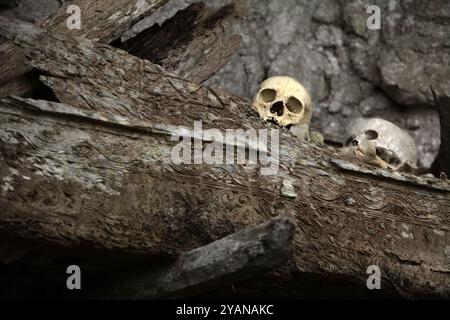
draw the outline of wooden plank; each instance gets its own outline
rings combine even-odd
[[[169,0],[98,0],[94,1],[88,0],[74,0],[64,6],[54,15],[42,23],[42,27],[48,30],[52,30],[76,36],[83,36],[93,40],[105,43],[110,43],[119,37],[135,23],[151,14]],[[10,43],[0,44],[0,98],[9,95],[28,96],[33,89],[35,82],[26,74],[32,70],[20,48]],[[67,26],[67,19],[71,16],[67,12],[67,5],[75,5],[79,7],[81,11],[81,29],[69,29]],[[0,32],[0,39],[2,35]]]
[[[98,297],[113,299],[150,299],[161,298],[170,299],[191,297],[237,282],[252,278],[279,266],[286,265],[291,257],[294,250],[293,239],[295,232],[295,225],[286,218],[279,217],[252,228],[248,228],[199,248],[190,251],[183,254],[174,262],[162,267],[139,271],[124,275],[109,281],[102,289]]]
[[[88,0],[74,0],[64,6],[54,15],[42,23],[41,27],[47,30],[55,31],[65,33],[74,36],[82,36],[103,43],[110,43],[118,38],[136,23],[154,12],[169,0],[98,0],[94,1]],[[66,12],[69,5],[75,5],[80,8],[81,16],[81,28],[70,30],[67,26],[67,19],[71,15]]]
[[[295,256],[288,269],[294,273],[313,273],[345,278],[365,286],[367,267],[374,264],[382,269],[383,286],[392,287],[405,297],[429,295],[448,297],[450,288],[450,200],[447,182],[405,173],[390,174],[360,163],[349,166],[335,160],[348,160],[339,151],[300,141],[286,129],[280,129],[280,153],[278,174],[262,175],[260,166],[230,164],[210,165],[185,165],[172,163],[171,153],[178,142],[170,140],[178,128],[192,128],[194,121],[202,120],[204,128],[228,129],[235,128],[274,128],[260,120],[256,112],[246,103],[226,93],[213,90],[179,78],[161,70],[157,66],[121,51],[87,40],[79,41],[61,34],[48,34],[26,24],[13,26],[0,20],[0,30],[24,49],[35,67],[45,72],[43,80],[65,104],[14,98],[0,100],[1,165],[0,170],[0,207],[5,208],[0,214],[0,234],[72,248],[87,246],[107,251],[144,253],[150,256],[174,256],[199,247],[249,226],[255,226],[279,214],[291,217],[297,224]]]
[[[134,55],[152,62],[161,66],[166,70],[174,73],[183,78],[199,83],[206,81],[226,64],[240,47],[241,37],[235,34],[231,35],[226,32],[226,26],[238,18],[242,18],[245,14],[245,9],[240,2],[233,2],[222,7],[217,11],[211,12],[203,2],[192,4],[167,21],[161,26],[155,25],[143,31],[135,37],[117,46]]]

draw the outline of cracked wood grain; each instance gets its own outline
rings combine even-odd
[[[51,88],[62,103],[14,98],[0,99],[0,193],[0,235],[18,237],[32,242],[56,244],[66,248],[92,247],[100,250],[141,254],[157,257],[173,257],[279,215],[290,217],[296,224],[294,257],[287,267],[292,273],[323,275],[348,279],[365,287],[367,266],[378,264],[383,272],[383,287],[407,297],[439,296],[448,298],[450,289],[450,200],[447,182],[415,176],[409,173],[387,174],[364,164],[349,165],[335,161],[345,157],[337,151],[302,142],[285,129],[280,130],[280,162],[278,174],[263,176],[259,166],[231,165],[176,165],[171,160],[171,153],[176,143],[171,139],[173,127],[191,128],[195,120],[202,120],[204,128],[269,128],[246,102],[224,92],[211,89],[180,78],[123,51],[85,39],[75,39],[59,33],[49,34],[28,24],[13,25],[0,19],[0,30],[25,51],[33,66],[42,72],[42,81]]]
[[[62,7],[57,13],[46,20],[42,23],[42,27],[51,31],[56,31],[76,36],[83,36],[93,40],[105,43],[110,43],[119,37],[135,23],[151,14],[168,0],[98,0],[94,1],[88,0],[74,0]],[[23,53],[15,46],[10,43],[0,44],[0,85],[0,96],[15,95],[25,96],[29,95],[35,83],[31,77],[27,74],[33,69],[27,64]],[[66,11],[68,5],[77,5],[81,10],[81,30],[76,29],[70,30],[65,23],[70,15]]]
[[[235,1],[211,13],[203,2],[195,3],[180,11],[173,17],[165,22],[162,26],[155,25],[141,32],[137,36],[117,46],[134,55],[148,60],[161,66],[166,70],[197,83],[205,82],[226,64],[240,47],[241,37],[237,35],[227,35],[225,26],[233,22],[238,18],[242,18],[245,13],[245,9],[240,1]]]
[[[104,43],[110,43],[118,38],[136,23],[154,12],[169,0],[99,0],[95,1],[87,0],[74,0],[64,6],[54,15],[42,23],[41,27],[47,30],[61,32],[75,36],[81,36]],[[81,29],[77,29],[69,30],[66,25],[67,19],[70,15],[66,12],[68,5],[75,5],[79,7],[81,11]]]
[[[278,217],[260,225],[240,231],[201,247],[182,254],[173,263],[157,268],[148,268],[109,281],[98,295],[103,298],[107,297],[113,299],[153,299],[158,298],[171,299],[191,297],[234,283],[255,277],[274,268],[285,265],[292,256],[294,250],[293,239],[295,231],[295,225],[289,219]]]

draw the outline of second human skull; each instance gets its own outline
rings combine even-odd
[[[357,147],[365,152],[364,150],[371,150],[366,146],[373,146],[373,156],[377,158],[379,163],[385,164],[383,166],[397,170],[406,165],[414,169],[417,163],[416,148],[415,142],[411,136],[397,126],[390,122],[379,118],[365,119],[359,118],[354,120],[348,125],[347,130],[348,137],[345,143],[345,147]],[[367,148],[359,148],[364,145]],[[363,155],[368,157],[368,154]]]
[[[305,124],[309,126],[312,114],[312,104],[310,96],[304,87],[296,80],[290,77],[271,77],[262,83],[253,103],[261,118],[266,121],[273,121],[281,126],[286,126],[298,124]]]

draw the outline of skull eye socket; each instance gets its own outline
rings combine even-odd
[[[291,112],[295,114],[297,114],[301,113],[303,109],[303,105],[302,104],[299,100],[293,97],[290,97],[287,102],[286,105],[287,109]]]
[[[373,130],[366,130],[364,134],[366,139],[369,140],[374,140],[378,139],[379,136],[377,132]]]
[[[358,145],[358,141],[354,139],[356,138],[352,136],[350,137],[345,141],[344,145],[347,146],[356,146]]]
[[[277,94],[275,90],[271,89],[265,89],[261,91],[260,95],[263,101],[267,103],[273,102],[275,99]]]

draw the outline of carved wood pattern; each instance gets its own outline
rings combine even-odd
[[[366,268],[371,264],[378,263],[394,287],[404,280],[406,267],[408,282],[423,281],[423,271],[432,274],[432,290],[448,284],[449,258],[446,254],[449,243],[449,216],[450,200],[447,194],[418,187],[412,188],[337,171],[330,165],[326,169],[324,161],[306,166],[283,153],[281,161],[285,169],[277,176],[261,176],[257,170],[236,165],[220,166],[187,166],[170,164],[166,158],[174,144],[163,136],[126,131],[118,131],[105,125],[79,121],[75,122],[58,115],[37,114],[33,111],[8,107],[2,102],[0,131],[2,159],[1,182],[8,180],[13,189],[5,192],[3,183],[1,205],[8,210],[1,216],[0,231],[22,233],[25,238],[59,243],[68,246],[87,244],[102,248],[145,252],[158,255],[173,254],[194,248],[249,225],[256,225],[282,213],[294,217],[298,221],[297,249],[293,270],[358,275],[364,280]],[[280,192],[283,176],[290,176],[298,194],[296,199],[284,198]],[[54,223],[62,228],[56,232],[49,229]],[[24,219],[31,209],[35,214]]]
[[[33,66],[45,72],[42,79],[64,104],[15,99],[0,100],[0,148],[2,163],[0,170],[0,209],[0,234],[15,234],[27,239],[74,247],[85,245],[102,249],[144,253],[152,255],[174,255],[200,246],[250,225],[258,225],[273,216],[287,215],[297,220],[296,255],[289,268],[293,272],[334,273],[358,282],[365,281],[367,267],[372,264],[380,264],[387,285],[395,287],[404,295],[429,294],[449,296],[450,249],[449,238],[450,199],[447,184],[437,180],[429,181],[409,174],[389,175],[380,170],[354,165],[355,171],[345,171],[331,160],[343,158],[337,151],[303,143],[283,128],[280,134],[280,172],[273,176],[260,176],[259,169],[235,165],[211,166],[177,166],[167,161],[174,143],[170,142],[168,125],[192,126],[194,120],[202,120],[205,128],[267,128],[248,104],[223,92],[202,87],[163,72],[153,65],[114,49],[85,40],[80,51],[80,42],[59,34],[49,35],[25,25],[11,27],[0,22],[0,28],[27,52]],[[286,178],[295,186],[296,198],[282,196],[281,187]],[[45,51],[35,49],[36,41]]]

